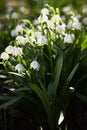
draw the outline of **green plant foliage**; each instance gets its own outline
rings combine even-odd
[[[10,44],[6,47],[4,52],[2,52],[0,57],[1,59],[1,63],[3,64],[5,73],[7,74],[2,75],[1,73],[1,77],[9,76],[7,81],[8,83],[10,78],[10,86],[6,87],[6,91],[0,96],[0,100],[4,102],[1,104],[0,109],[14,109],[17,105],[32,115],[34,121],[36,121],[39,126],[39,129],[43,127],[43,130],[56,130],[54,129],[62,130],[62,124],[65,119],[66,113],[68,110],[71,98],[73,94],[76,90],[75,86],[77,80],[78,85],[78,77],[76,77],[81,64],[87,56],[87,48],[84,44],[86,37],[86,30],[84,26],[80,21],[80,20],[77,16],[76,12],[70,8],[71,11],[70,14],[66,14],[64,15],[67,20],[63,21],[59,8],[54,8],[46,4],[44,8],[40,11],[40,15],[33,23],[27,19],[21,20],[16,29],[18,30],[18,34]],[[79,97],[83,100],[87,98],[80,93],[76,93],[77,97]],[[80,81],[84,79],[83,75],[80,76]],[[67,130],[67,121],[64,128],[66,130]],[[24,106],[21,105],[24,104]]]

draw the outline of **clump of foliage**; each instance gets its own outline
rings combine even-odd
[[[11,86],[7,88],[8,93],[2,94],[1,98],[4,102],[0,107],[2,109],[8,109],[15,108],[16,105],[20,104],[20,107],[24,107],[21,105],[24,104],[25,110],[32,115],[34,120],[38,123],[39,129],[50,130],[58,129],[62,129],[62,124],[64,120],[66,113],[68,110],[69,103],[73,93],[75,90],[74,84],[75,83],[71,82],[79,67],[80,63],[87,54],[86,46],[84,44],[86,38],[84,26],[82,24],[75,13],[71,9],[71,11],[68,15],[66,20],[64,21],[60,15],[60,10],[57,8],[55,9],[47,4],[41,11],[40,16],[32,22],[27,19],[21,20],[21,24],[17,26],[18,34],[14,41],[10,42],[10,43],[1,54],[2,63],[8,76],[10,80]],[[67,122],[64,127],[66,128]]]

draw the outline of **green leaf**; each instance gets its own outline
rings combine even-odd
[[[25,88],[19,88],[14,91],[16,92],[26,91],[30,91],[31,89],[27,87],[23,87]]]
[[[64,95],[67,88],[75,73],[79,65],[79,64],[78,62],[72,70],[65,82],[62,90],[62,95]]]
[[[24,76],[24,74],[23,73],[19,74],[21,73],[9,72],[7,73],[12,74],[23,78]]]
[[[7,76],[5,75],[0,75],[0,78],[7,78]]]
[[[43,91],[46,93],[46,91],[45,87],[42,82],[38,79],[38,81]]]
[[[29,83],[29,85],[32,89],[37,95],[41,101],[47,114],[49,124],[51,129],[53,129],[53,120],[52,113],[49,100],[47,94],[42,91],[38,86],[32,83]]]
[[[86,39],[82,42],[81,46],[81,49],[82,51],[87,48],[87,38],[85,38]]]
[[[15,104],[14,103],[18,102],[22,97],[21,96],[19,97],[14,97],[10,98],[10,100],[2,105],[1,104],[0,109],[4,109],[2,108],[6,109],[10,106]]]
[[[59,82],[60,75],[62,70],[63,62],[63,56],[59,56],[56,63],[54,70],[52,82],[49,84],[48,89],[48,94],[51,99],[51,97],[55,98],[58,84]]]

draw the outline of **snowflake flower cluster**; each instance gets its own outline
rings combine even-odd
[[[61,18],[59,10],[58,8],[54,9],[49,6],[47,6],[41,10],[41,12],[40,16],[31,23],[29,20],[25,19],[21,22],[23,23],[17,25],[14,30],[11,31],[11,35],[14,37],[15,37],[14,43],[13,43],[5,48],[5,51],[1,53],[1,59],[6,62],[7,61],[14,60],[15,64],[15,66],[14,71],[18,71],[18,73],[20,73],[27,70],[31,71],[32,69],[35,70],[39,71],[41,67],[41,62],[43,62],[44,64],[43,64],[45,67],[45,62],[40,60],[42,60],[45,54],[44,50],[46,49],[48,51],[48,55],[51,55],[52,52],[52,58],[55,57],[54,59],[56,59],[57,52],[56,47],[57,46],[61,47],[61,49],[63,49],[67,46],[73,44],[75,44],[75,39],[76,37],[74,32],[80,32],[82,28],[82,25],[79,20],[74,13],[70,13],[72,14],[69,17],[69,21],[68,19],[67,23],[63,21],[62,16]],[[64,13],[68,14],[68,11],[72,8],[70,7],[66,7],[68,8],[64,8],[63,11]],[[13,13],[12,16],[13,18],[17,18],[17,14]],[[12,66],[14,66],[13,63]],[[17,59],[19,58],[20,60]]]

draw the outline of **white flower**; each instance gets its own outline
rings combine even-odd
[[[30,11],[26,8],[22,6],[21,8],[20,6],[20,12],[24,14],[28,14],[29,12]]]
[[[65,33],[66,26],[63,22],[62,25],[57,25],[56,27],[56,31],[63,34]]]
[[[12,54],[14,50],[14,47],[10,45],[6,47],[5,52],[8,54]]]
[[[41,26],[39,24],[37,27],[38,31],[41,31]]]
[[[61,16],[62,21],[65,22],[66,21],[66,17],[64,16],[65,15]]]
[[[73,16],[71,16],[71,19],[70,19],[68,24],[67,27],[72,29],[73,30],[81,30],[82,27],[80,22],[78,21],[77,17]]]
[[[36,37],[38,37],[38,38],[42,35],[40,31],[36,31],[38,32],[35,32]]]
[[[13,56],[18,57],[16,56],[21,56],[23,53],[22,48],[18,47],[14,47],[12,53]]]
[[[22,48],[9,45],[5,50],[5,51],[7,54],[11,54],[16,57],[17,56],[21,56],[23,53]]]
[[[87,5],[84,5],[82,8],[82,12],[83,14],[87,14]]]
[[[26,10],[25,7],[21,6],[23,7],[20,7],[20,10],[23,14]]]
[[[38,18],[39,23],[43,22],[41,23],[43,23],[48,21],[48,17],[45,15],[40,15]]]
[[[80,22],[75,23],[75,21],[72,25],[72,28],[77,30],[81,30],[82,26]]]
[[[38,44],[38,46],[43,46],[41,45],[47,44],[48,40],[46,37],[47,36],[41,35],[40,34],[37,38],[37,40],[36,44]]]
[[[22,32],[23,30],[24,24],[20,24],[16,26],[15,30],[18,32]]]
[[[78,20],[79,19],[82,17],[81,14],[77,14],[76,16]]]
[[[39,71],[40,65],[35,59],[34,61],[30,63],[30,69],[33,69]]]
[[[87,18],[86,16],[83,20],[83,22],[86,26],[87,24]]]
[[[28,42],[28,38],[26,38],[22,36],[17,36],[16,39],[17,42],[18,40],[18,43],[24,45]]]
[[[18,17],[18,13],[14,12],[13,12],[11,16],[12,19],[17,19]]]
[[[24,71],[25,70],[24,66],[20,63],[15,66],[15,71],[18,71],[19,73]]]
[[[49,10],[47,8],[43,8],[41,11],[41,14],[46,15],[50,14],[49,13]]]
[[[1,53],[1,59],[6,60],[10,59],[9,58],[9,56],[6,52],[2,52],[4,53]]]
[[[11,31],[11,36],[14,37],[18,36],[18,32],[14,29],[12,30]]]
[[[62,20],[58,14],[54,15],[53,14],[52,21],[53,22],[57,24],[59,24],[60,20],[61,22]]]
[[[63,7],[62,11],[67,15],[69,15],[72,11],[72,7],[70,6],[67,6]]]
[[[73,43],[74,39],[74,34],[65,34],[64,41],[64,43]]]
[[[38,25],[39,23],[39,22],[36,18],[33,22],[34,25]]]
[[[47,23],[48,28],[50,29],[54,29],[54,23],[52,21],[48,20]]]

